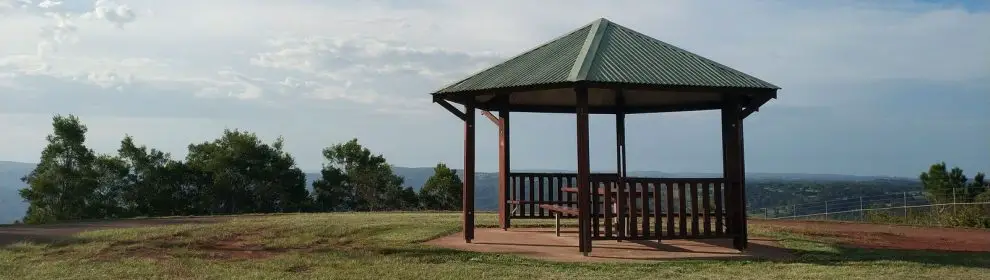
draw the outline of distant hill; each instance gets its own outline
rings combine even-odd
[[[775,173],[747,173],[747,198],[753,208],[811,201],[896,192],[919,190],[921,186],[917,179],[876,176],[861,176],[825,174]],[[28,204],[23,202],[17,191],[26,186],[20,179],[34,168],[36,164],[18,162],[0,161],[0,224],[10,223],[23,217]],[[497,206],[498,173],[492,172],[478,172],[476,176],[476,207],[480,210],[495,210]],[[403,185],[412,187],[417,190],[433,175],[433,167],[394,167],[394,173],[405,178]],[[720,177],[719,173],[670,173],[655,171],[631,171],[628,176],[647,177]],[[306,172],[308,187],[320,176],[318,172]],[[517,170],[529,172],[569,172],[558,170]],[[457,174],[463,178],[463,170],[457,170]]]
[[[23,217],[28,205],[23,201],[18,192],[18,190],[26,186],[20,179],[34,169],[35,164],[16,162],[0,161],[0,224],[10,223]]]

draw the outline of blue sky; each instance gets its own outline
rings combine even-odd
[[[290,0],[56,1],[0,0],[0,127],[3,132],[0,160],[37,162],[53,114],[77,114],[90,128],[88,144],[99,152],[113,152],[124,134],[183,158],[186,144],[214,139],[224,128],[246,129],[270,140],[284,135],[287,147],[306,171],[320,168],[322,147],[355,138],[399,166],[431,166],[439,161],[462,167],[462,127],[457,119],[430,101],[427,94],[445,84],[601,17],[702,55],[781,86],[779,96],[746,121],[747,171],[915,176],[933,162],[944,161],[969,171],[990,171],[990,11],[987,1],[563,1],[334,1]],[[637,170],[718,172],[721,164],[717,111],[634,116],[628,121],[629,168]],[[512,164],[517,168],[570,169],[575,168],[574,116],[517,114],[514,119]],[[592,169],[614,169],[614,124],[611,116],[592,117]],[[487,171],[496,170],[496,129],[481,116],[478,132],[478,168]]]

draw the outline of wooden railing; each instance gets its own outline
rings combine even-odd
[[[597,209],[592,214],[592,239],[672,239],[718,237],[725,236],[726,213],[724,189],[724,180],[720,178],[625,178],[625,194],[617,188],[611,187],[617,208],[622,209],[613,214],[610,207],[603,210]],[[616,225],[613,231],[613,223],[619,224],[618,216],[624,217],[626,226],[622,228]],[[602,205],[607,205],[611,201],[603,201]],[[598,224],[604,224],[604,228],[599,229]],[[611,196],[601,196],[606,200]],[[598,223],[597,219],[604,220]]]
[[[563,187],[575,187],[577,173],[510,173],[509,177],[510,181],[507,197],[507,207],[510,219],[540,219],[553,218],[553,214],[537,206],[541,204],[547,204],[577,207],[577,194],[563,191]],[[591,173],[592,182],[614,181],[618,175],[614,173]],[[573,215],[564,215],[565,218],[573,218]]]
[[[724,178],[624,178],[626,188],[618,188],[618,175],[613,173],[591,173],[591,219],[590,223],[592,239],[627,239],[631,240],[724,237],[726,229]],[[553,214],[538,206],[542,204],[558,205],[577,208],[576,173],[511,173],[506,203],[510,219],[536,219],[553,218]],[[575,218],[570,214],[563,214],[562,218]]]

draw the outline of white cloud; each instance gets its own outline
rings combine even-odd
[[[121,5],[109,0],[97,0],[94,4],[93,10],[82,15],[81,17],[87,19],[95,19],[104,20],[110,22],[119,28],[123,28],[125,24],[133,22],[137,17],[136,13],[131,10],[127,5]]]
[[[837,104],[857,102],[874,91],[872,83],[901,80],[961,84],[990,79],[990,28],[990,12],[911,1],[892,2],[832,1],[598,1],[586,0],[508,1],[272,0],[115,0],[0,0],[0,83],[0,107],[38,116],[77,111],[111,115],[116,118],[145,114],[161,118],[194,115],[209,118],[230,115],[239,118],[270,117],[282,120],[268,128],[275,132],[290,120],[353,132],[363,128],[408,133],[409,125],[393,127],[371,121],[384,115],[407,121],[422,120],[453,126],[454,121],[430,101],[426,94],[445,84],[598,18],[603,17],[775,83],[785,88],[771,106],[787,105],[838,108]],[[414,134],[426,138],[445,131],[433,124]],[[51,99],[51,108],[33,98]],[[456,145],[456,140],[445,139],[445,144]]]

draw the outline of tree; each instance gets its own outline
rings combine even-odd
[[[347,142],[333,145],[323,149],[323,154],[326,160],[321,171],[322,177],[313,183],[317,203],[326,211],[338,211],[342,210],[361,211],[393,210],[402,208],[402,188],[403,178],[394,174],[391,167],[382,155],[375,155],[368,149],[360,145],[356,138]]]
[[[332,165],[324,164],[321,173],[321,177],[313,182],[313,187],[315,207],[319,210],[324,211],[347,211],[355,208],[353,192],[353,186],[350,185],[343,170]]]
[[[189,213],[187,205],[191,195],[185,188],[188,180],[184,180],[185,171],[182,163],[171,159],[169,154],[156,149],[136,145],[132,137],[127,135],[121,142],[118,152],[118,156],[128,171],[125,175],[130,187],[123,191],[124,201],[123,207],[135,215],[146,216],[156,216],[185,214]]]
[[[420,209],[420,199],[418,195],[415,190],[411,187],[407,187],[402,189],[401,193],[399,194],[400,200],[400,209],[407,210],[416,210]]]
[[[967,190],[972,193],[974,197],[978,195],[983,193],[990,192],[989,187],[990,189],[990,185],[985,179],[985,174],[981,172],[975,175],[971,183],[967,186]]]
[[[297,167],[293,157],[283,150],[283,139],[279,138],[272,144],[263,143],[255,134],[236,130],[225,130],[221,137],[211,142],[190,145],[186,163],[188,179],[197,193],[196,202],[202,211],[214,213],[285,212],[299,211],[307,204],[308,192],[305,188],[305,174]]]
[[[48,144],[43,150],[38,164],[35,169],[22,179],[29,187],[20,190],[20,194],[29,204],[24,223],[41,223],[62,220],[82,219],[97,216],[100,210],[96,209],[103,206],[98,199],[94,199],[93,195],[99,184],[97,173],[93,167],[97,159],[94,152],[84,145],[87,128],[73,115],[66,116],[56,115],[53,119],[53,133],[47,136]]]
[[[922,173],[919,177],[925,190],[928,194],[931,200],[935,203],[941,203],[952,202],[956,195],[962,195],[953,192],[959,192],[966,187],[966,183],[967,179],[960,168],[955,167],[948,172],[945,162],[940,162],[931,166],[928,172]]]
[[[106,218],[117,218],[133,216],[133,212],[125,206],[129,204],[126,194],[133,187],[128,178],[130,171],[126,163],[118,157],[107,155],[99,155],[94,162],[94,171],[97,176],[97,187],[94,189],[92,202],[93,217]]]
[[[434,175],[427,180],[420,191],[420,198],[424,208],[432,210],[457,210],[461,208],[462,192],[462,182],[455,172],[442,163],[438,163],[434,169]]]

